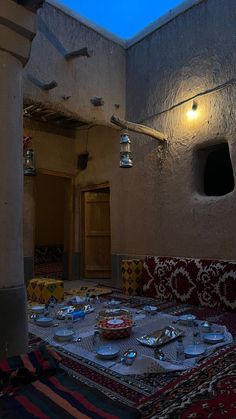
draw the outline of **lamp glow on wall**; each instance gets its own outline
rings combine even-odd
[[[131,141],[127,133],[123,133],[120,138],[120,167],[123,168],[131,168],[133,165],[131,150]]]
[[[193,101],[191,109],[187,111],[187,116],[189,120],[195,120],[199,115],[198,106],[196,102],[194,101]]]

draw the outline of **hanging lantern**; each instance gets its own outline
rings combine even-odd
[[[25,153],[24,154],[24,175],[27,176],[35,176],[36,174],[35,162],[35,158],[34,151],[31,149],[26,149]]]
[[[127,134],[125,133],[121,135],[120,140],[120,167],[123,168],[131,168],[133,165],[131,151],[131,142]]]

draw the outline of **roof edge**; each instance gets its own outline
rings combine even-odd
[[[159,29],[189,9],[193,7],[198,5],[207,0],[186,0],[162,16],[160,17],[150,24],[136,35],[130,39],[126,40],[126,48],[128,48],[134,45],[142,40],[147,36]]]
[[[72,17],[84,25],[98,33],[104,37],[116,43],[125,48],[126,46],[126,41],[98,25],[82,16],[77,12],[75,12],[69,8],[61,4],[56,0],[45,0],[45,3],[47,3],[53,6],[61,11],[66,14]]]
[[[135,35],[129,39],[126,40],[119,37],[86,18],[82,16],[77,12],[75,12],[69,8],[61,4],[56,0],[45,0],[45,2],[52,6],[56,8],[75,19],[87,27],[93,30],[105,38],[110,40],[126,49],[130,47],[143,40],[147,36],[159,29],[183,13],[195,6],[200,4],[208,0],[186,0],[162,16],[157,19]]]

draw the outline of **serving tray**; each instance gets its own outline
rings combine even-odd
[[[158,347],[166,344],[183,335],[183,331],[179,329],[175,328],[171,326],[168,326],[160,330],[149,333],[151,334],[144,335],[138,338],[136,338],[138,342],[142,344],[143,345],[151,347]]]

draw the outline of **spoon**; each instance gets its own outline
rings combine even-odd
[[[117,364],[120,363],[124,362],[127,365],[132,365],[137,355],[137,351],[133,349],[130,348],[125,351],[120,359],[112,364],[109,368],[111,368]]]
[[[163,351],[159,349],[155,348],[154,351],[154,357],[159,360],[164,361],[165,361],[166,357],[165,359],[165,355]]]

